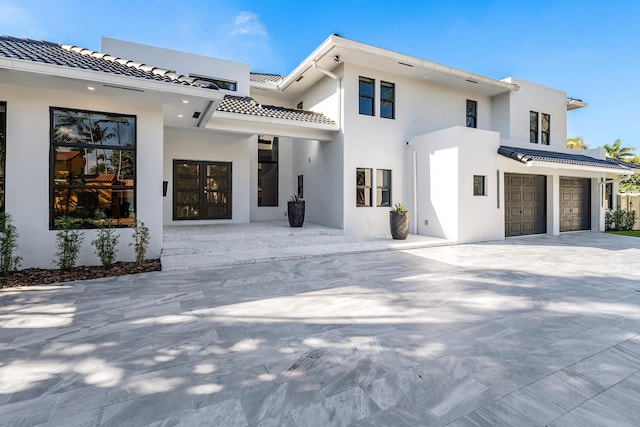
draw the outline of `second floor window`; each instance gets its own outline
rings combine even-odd
[[[542,113],[541,116],[541,144],[548,145],[550,144],[550,115],[548,114]]]
[[[363,77],[359,77],[359,114],[374,116],[374,92],[375,80],[369,78]]]
[[[538,125],[539,119],[539,113],[534,111],[530,111],[530,143],[532,143],[537,144],[538,142],[539,124]]]
[[[395,85],[396,84],[382,81],[380,83],[380,117],[394,119],[395,117]]]
[[[466,127],[477,128],[477,101],[473,100],[466,100]]]

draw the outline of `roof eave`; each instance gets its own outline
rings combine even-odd
[[[327,131],[338,131],[339,127],[337,123],[330,124],[309,122],[268,117],[237,113],[233,113],[222,111],[215,111],[212,118],[216,118],[251,122],[256,123],[274,124],[275,125],[288,126]]]

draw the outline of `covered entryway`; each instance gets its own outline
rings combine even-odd
[[[560,186],[559,190],[560,200],[560,232],[569,231],[587,230],[591,229],[591,179],[587,178],[567,177],[560,177]]]
[[[505,237],[525,235],[546,233],[546,177],[541,175],[509,174],[505,173]]]

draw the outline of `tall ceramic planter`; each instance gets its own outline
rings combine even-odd
[[[304,222],[305,212],[305,201],[288,201],[288,209],[287,214],[290,226],[291,227],[302,227]]]
[[[401,240],[405,240],[407,238],[409,227],[409,211],[400,212],[394,211],[390,211],[390,228],[393,239]]]

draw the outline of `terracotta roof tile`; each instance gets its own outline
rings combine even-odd
[[[214,84],[204,81],[180,75],[172,71],[139,63],[131,60],[116,57],[111,55],[74,46],[62,45],[46,41],[12,37],[3,34],[0,38],[0,57],[43,63],[72,68],[77,68],[92,71],[120,75],[125,75],[137,78],[218,90]]]

